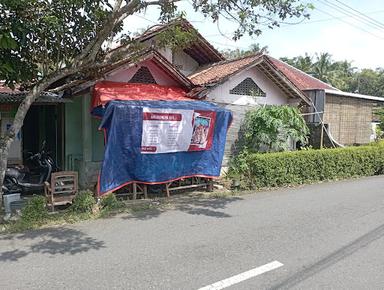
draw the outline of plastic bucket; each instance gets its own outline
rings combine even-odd
[[[17,201],[21,199],[20,197],[20,193],[11,193],[13,194],[9,194],[3,195],[3,199],[5,212],[7,214],[11,214],[11,202]]]

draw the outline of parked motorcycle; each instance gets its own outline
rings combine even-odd
[[[52,172],[57,171],[58,169],[54,161],[45,148],[45,142],[43,142],[43,146],[39,152],[35,154],[31,154],[27,159],[28,166],[18,166],[8,167],[6,171],[3,186],[3,191],[5,194],[10,193],[21,193],[21,195],[40,194],[44,191],[44,182],[47,181],[49,182]]]

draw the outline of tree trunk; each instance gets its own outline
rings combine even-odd
[[[5,174],[7,168],[7,164],[9,149],[11,143],[4,140],[6,139],[2,137],[0,143],[0,201],[3,199],[1,199],[3,192],[2,187]]]

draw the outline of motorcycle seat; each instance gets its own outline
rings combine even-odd
[[[10,165],[12,166],[8,166],[7,169],[15,169],[22,173],[29,173],[30,169],[29,171],[29,168],[23,165]]]

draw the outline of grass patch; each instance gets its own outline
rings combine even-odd
[[[97,218],[97,215],[90,213],[78,213],[69,208],[69,209],[64,210],[50,214],[39,220],[25,220],[22,216],[16,220],[8,221],[2,224],[0,228],[0,232],[9,233],[20,232],[22,231],[35,229],[57,225],[71,224],[90,219]]]
[[[136,215],[141,212],[155,209],[161,211],[169,210],[173,209],[175,204],[181,199],[208,198],[219,199],[241,195],[243,193],[239,191],[234,192],[230,191],[221,190],[212,192],[201,192],[197,191],[186,194],[182,194],[176,195],[170,199],[166,198],[162,198],[143,200],[132,200],[124,201],[118,200],[114,194],[110,194],[102,198],[97,205],[90,191],[80,192],[73,205],[63,210],[59,210],[53,213],[48,212],[45,206],[45,199],[40,196],[34,197],[22,211],[21,216],[18,220],[14,220],[0,223],[0,233],[11,233],[18,232],[46,227],[57,226],[75,223],[88,220],[92,220],[100,218],[108,218],[120,214],[129,214]]]
[[[40,196],[33,197],[22,211],[20,217],[16,220],[0,221],[0,233],[12,233],[41,228],[61,225],[72,224],[83,221],[112,217],[121,213],[133,214],[156,207],[161,204],[151,200],[121,201],[116,198],[113,193],[101,199],[98,205],[92,196],[90,200],[91,192],[79,193],[79,197],[74,201],[73,205],[65,209],[50,213],[45,206],[45,198]]]

